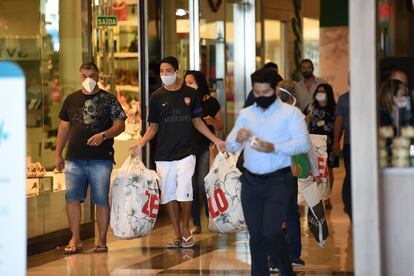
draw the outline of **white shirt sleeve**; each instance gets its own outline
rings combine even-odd
[[[229,134],[226,139],[226,149],[231,152],[236,152],[241,149],[244,144],[243,144],[236,142],[237,134],[239,130],[240,129],[244,127],[244,125],[243,112],[241,112],[238,117],[233,128]]]
[[[302,153],[307,153],[310,149],[309,136],[305,120],[305,117],[301,111],[297,108],[293,108],[289,117],[288,130],[291,135],[291,139],[286,142],[275,144],[275,153],[280,153],[284,155],[294,155]]]

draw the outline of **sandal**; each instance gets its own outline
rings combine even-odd
[[[107,253],[108,251],[108,247],[106,246],[96,245],[94,248],[93,252],[96,253]]]
[[[165,247],[168,248],[178,248],[182,246],[182,244],[179,238],[177,238],[174,240],[169,242]]]
[[[64,249],[64,254],[72,254],[81,253],[83,251],[83,247],[81,246],[71,245],[67,245]]]
[[[181,246],[184,248],[190,248],[194,246],[193,237],[191,234],[189,237],[185,238],[183,235],[182,240]]]

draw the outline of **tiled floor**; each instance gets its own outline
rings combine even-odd
[[[91,248],[93,241],[84,242],[88,249],[85,253],[69,256],[63,256],[61,248],[28,258],[28,275],[57,275],[61,276],[70,275],[75,276],[82,275],[151,275],[155,274],[166,275],[250,275],[249,266],[250,258],[247,233],[243,232],[235,234],[220,234],[210,233],[204,229],[204,233],[195,236],[196,245],[193,249],[164,250],[164,245],[173,238],[173,232],[165,217],[157,222],[158,227],[145,237],[128,241],[109,238],[109,252],[105,254],[93,254]],[[306,267],[297,270],[297,275],[353,275],[352,234],[348,217],[344,214],[341,199],[341,185],[344,174],[343,168],[335,171],[336,179],[332,199],[333,209],[327,213],[330,235],[327,243],[324,248],[320,248],[308,231],[306,219],[302,216],[302,240],[303,246],[302,257],[306,262]]]

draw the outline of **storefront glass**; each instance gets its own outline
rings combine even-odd
[[[61,0],[22,0],[20,1],[1,1],[0,6],[0,59],[16,62],[24,71],[26,79],[27,133],[27,178],[26,187],[28,215],[28,234],[29,238],[60,230],[68,227],[66,218],[62,215],[65,205],[64,197],[65,189],[63,174],[53,174],[56,145],[56,139],[59,122],[58,113],[65,96],[79,88],[79,78],[78,69],[84,56],[82,35],[83,31],[81,21],[81,1]],[[82,223],[91,222],[92,216],[88,199],[82,210]]]
[[[200,2],[200,22],[199,26],[200,30],[200,71],[206,76],[212,96],[216,97],[220,104],[223,115],[226,109],[225,78],[226,77],[225,72],[226,61],[225,56],[225,42],[224,38],[225,26],[225,5],[223,4],[215,6],[212,6],[205,0]],[[222,132],[216,134],[222,137]]]
[[[264,22],[264,63],[273,62],[278,65],[278,71],[280,75],[284,78],[288,77],[285,71],[285,65],[287,57],[286,48],[286,23],[282,21],[273,19],[265,19]]]
[[[303,48],[304,54],[303,53],[304,58],[311,59],[314,64],[314,73],[317,77],[320,75],[319,70],[320,66],[319,65],[320,56],[319,58],[320,46],[320,27],[319,20],[305,17],[303,19],[303,38],[304,44]]]
[[[93,33],[92,37],[93,55],[100,71],[100,84],[101,88],[117,96],[128,117],[125,130],[116,140],[121,141],[133,140],[139,137],[141,130],[141,111],[139,79],[139,75],[138,28],[138,12],[137,1],[129,0],[118,0],[114,1],[100,0],[95,0],[92,4],[92,25]],[[113,24],[107,24],[103,20],[112,18],[116,15],[117,21]]]

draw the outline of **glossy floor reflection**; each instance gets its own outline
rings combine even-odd
[[[220,234],[210,233],[204,228],[202,234],[195,236],[196,245],[191,249],[166,250],[163,246],[175,236],[166,218],[162,218],[157,223],[157,228],[145,237],[128,241],[109,238],[109,252],[105,254],[96,254],[92,252],[93,241],[85,241],[86,248],[91,248],[81,254],[66,256],[62,255],[62,249],[58,249],[30,257],[28,261],[28,275],[57,275],[62,276],[69,275],[73,276],[82,275],[152,275],[156,274],[165,275],[250,275],[250,257],[247,232],[243,232],[235,234]],[[334,186],[332,199],[333,209],[327,212],[330,235],[327,243],[324,248],[319,247],[307,229],[307,222],[302,213],[302,241],[303,245],[302,256],[306,263],[305,267],[296,270],[298,275],[353,275],[352,233],[348,217],[344,214],[341,199],[341,189],[344,172],[340,167],[335,173],[336,179]]]

